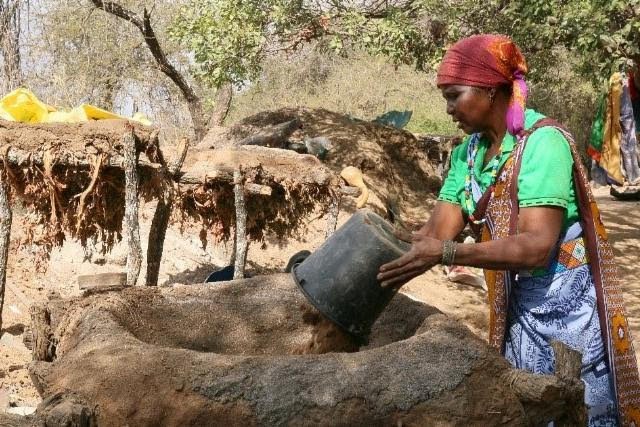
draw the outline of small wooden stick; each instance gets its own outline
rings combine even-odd
[[[2,314],[4,303],[6,280],[6,276],[8,257],[12,219],[12,212],[9,200],[9,190],[4,172],[0,177],[0,336],[2,333]]]
[[[139,205],[138,194],[138,179],[136,158],[137,156],[134,131],[133,127],[129,125],[130,130],[122,136],[122,140],[124,149],[125,169],[125,209],[126,239],[128,247],[127,262],[127,286],[135,286],[140,271],[142,259],[142,253],[140,241],[138,209]]]
[[[236,252],[233,279],[240,279],[244,278],[244,272],[248,247],[248,242],[246,234],[246,226],[247,214],[245,202],[245,197],[242,173],[238,168],[234,172],[234,189],[236,216],[236,234],[235,238],[236,242]]]

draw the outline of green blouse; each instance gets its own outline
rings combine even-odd
[[[518,180],[518,198],[520,207],[544,206],[557,206],[565,209],[562,232],[579,220],[578,208],[572,174],[573,160],[568,143],[559,131],[550,127],[543,127],[533,132],[529,137],[523,154],[523,158]],[[439,195],[438,200],[460,205],[467,214],[464,202],[464,185],[468,169],[467,162],[467,150],[470,138],[466,137],[462,144],[453,150],[451,156],[451,167]],[[483,160],[490,143],[488,138],[482,137],[479,142],[477,154],[474,165],[476,179],[482,191],[486,190],[491,181],[491,158],[484,167]],[[516,142],[515,137],[507,133],[502,142],[503,152],[500,167],[505,163]],[[544,116],[529,108],[525,113],[525,129],[529,129]]]

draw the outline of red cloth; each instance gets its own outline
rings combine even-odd
[[[456,84],[483,87],[495,87],[513,82],[517,71],[522,77],[527,71],[527,66],[524,58],[517,46],[507,36],[497,35],[476,35],[456,42],[446,53],[437,74],[437,86]]]
[[[484,34],[474,36],[458,41],[446,52],[437,74],[437,85],[461,85],[490,88],[505,85],[512,85],[512,94],[506,118],[508,132],[518,136],[523,134],[524,126],[524,113],[528,91],[524,76],[527,72],[527,67],[525,59],[519,49],[512,40],[505,36]]]
[[[631,99],[633,101],[637,100],[640,96],[636,85],[634,76],[632,72],[629,72],[628,75],[629,83],[629,87]]]

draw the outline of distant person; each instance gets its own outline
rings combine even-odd
[[[468,136],[452,153],[451,167],[430,220],[412,236],[412,248],[406,255],[381,267],[378,278],[384,286],[399,287],[437,264],[473,266],[485,269],[490,312],[489,341],[514,367],[540,374],[553,374],[555,361],[550,341],[557,340],[582,353],[582,373],[590,426],[640,425],[640,382],[623,303],[616,264],[577,149],[570,134],[559,125],[534,110],[527,109],[526,61],[518,48],[508,37],[496,35],[478,35],[459,41],[448,50],[438,71],[437,82],[447,103],[447,112]],[[467,223],[481,236],[480,243],[459,245],[454,242]]]
[[[616,72],[610,78],[606,95],[601,98],[591,132],[591,136],[587,146],[587,153],[595,163],[592,167],[592,177],[595,183],[602,185],[607,184],[618,186],[636,186],[640,184],[640,163],[637,134],[638,127],[636,122],[640,113],[640,105],[637,91],[636,72],[632,70],[626,77],[623,73]]]

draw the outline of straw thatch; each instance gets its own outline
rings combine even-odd
[[[247,233],[251,240],[262,240],[268,232],[278,237],[289,236],[303,229],[305,216],[317,208],[324,212],[330,205],[338,184],[337,176],[313,156],[299,154],[292,151],[252,146],[242,147],[194,151],[188,154],[182,174],[178,179],[181,184],[178,199],[182,221],[188,218],[202,222],[203,228],[202,238],[206,241],[206,231],[211,232],[216,239],[229,239],[231,229],[235,227],[235,213],[233,186],[233,173],[238,169],[241,173],[246,191]]]
[[[123,137],[133,135],[139,159],[140,193],[148,199],[155,193],[158,171],[164,162],[158,144],[157,134],[153,129],[121,120],[106,120],[75,124],[28,124],[0,121],[0,159],[3,165],[4,178],[8,182],[13,203],[20,203],[26,211],[26,215],[22,216],[25,238],[23,243],[32,244],[40,248],[43,255],[47,255],[54,246],[61,245],[67,235],[77,238],[84,246],[91,239],[101,245],[103,250],[108,250],[120,239],[124,212],[124,204]],[[46,256],[38,259],[46,260]]]

